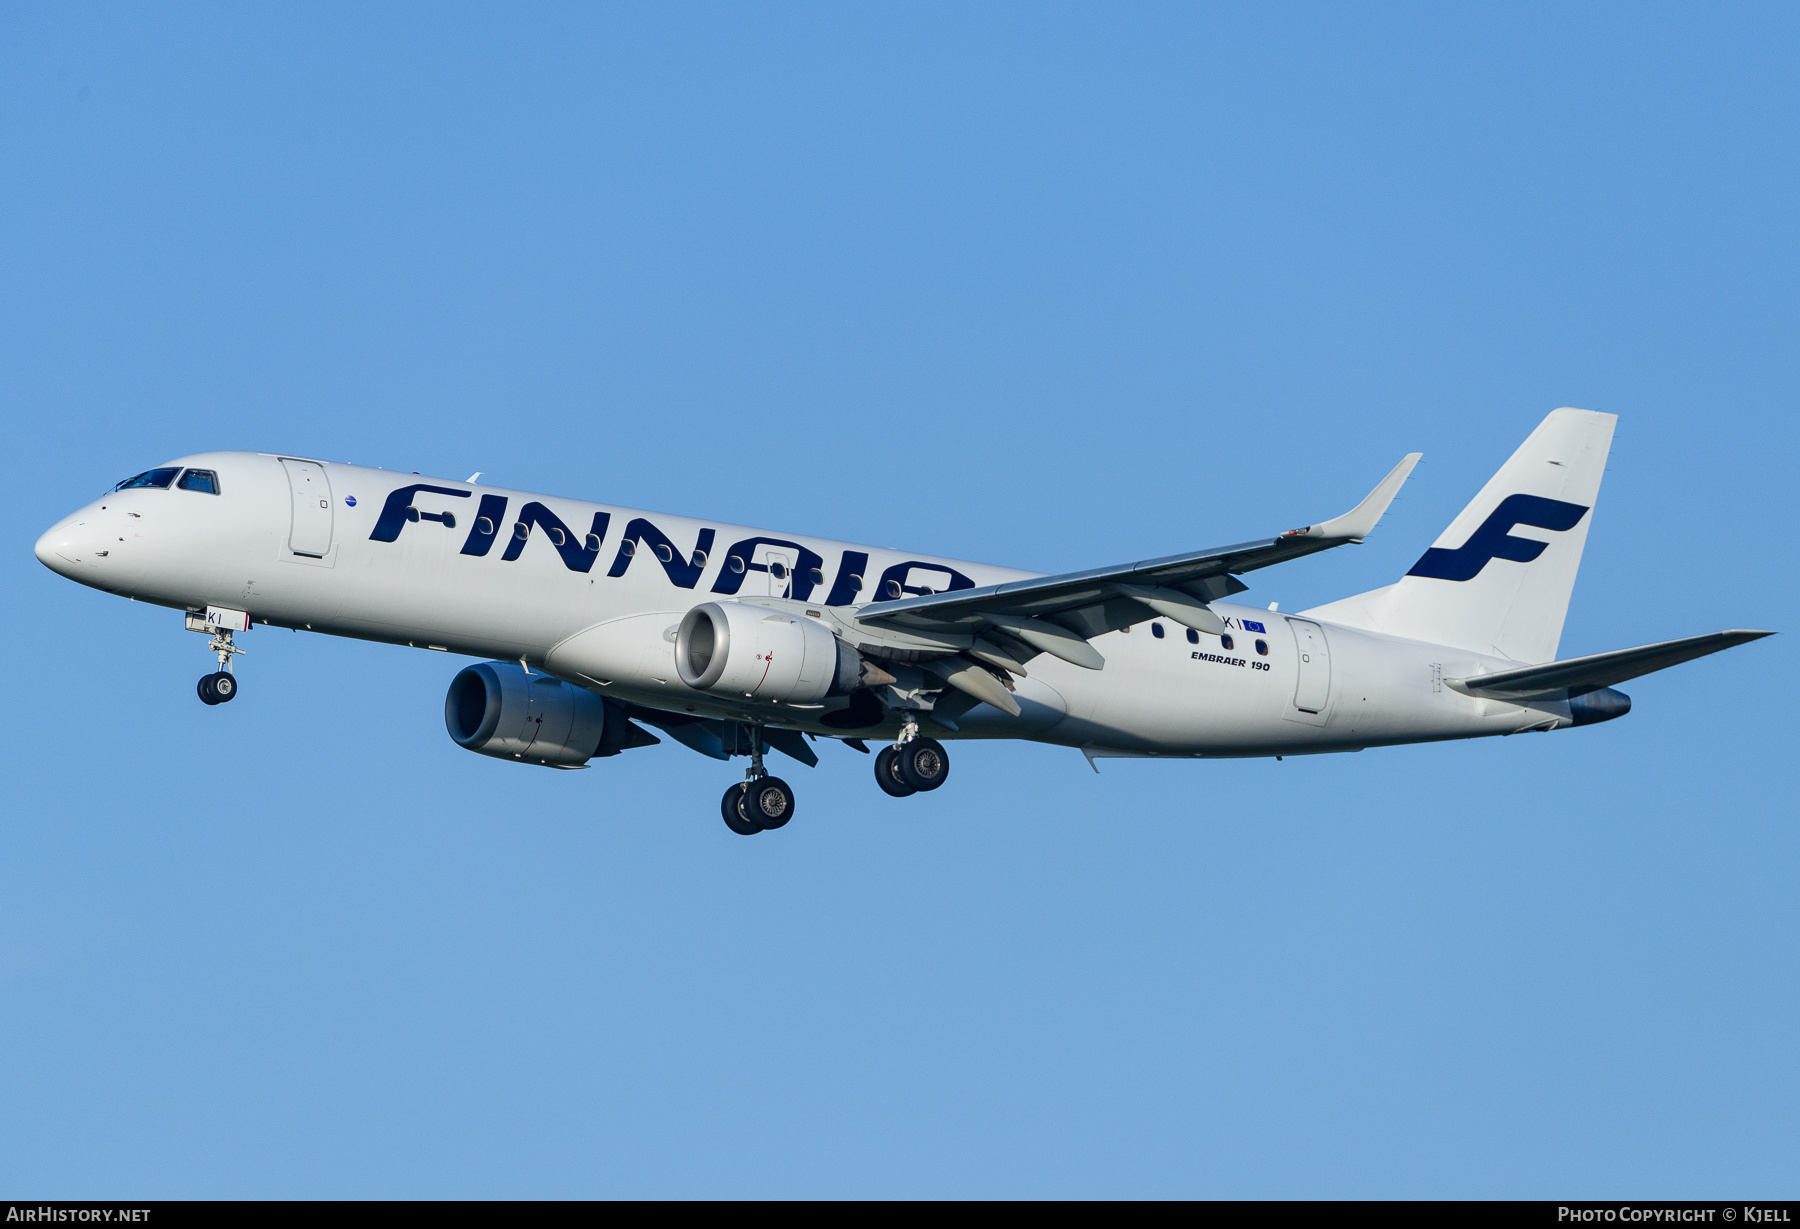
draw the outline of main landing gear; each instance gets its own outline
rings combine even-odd
[[[726,790],[721,801],[722,820],[732,832],[746,836],[780,828],[792,818],[796,806],[793,791],[784,780],[767,774],[763,765],[761,725],[751,725],[751,763],[743,781]],[[877,783],[889,796],[902,797],[937,789],[947,780],[949,769],[948,750],[937,740],[920,736],[916,718],[909,718],[895,743],[876,754],[874,767]]]
[[[879,787],[890,796],[903,797],[936,789],[947,780],[949,765],[948,752],[937,740],[918,736],[917,720],[909,720],[895,744],[882,750],[876,757],[874,771]]]
[[[221,669],[200,679],[197,686],[198,695],[201,701],[210,706],[228,702],[238,694],[238,685],[231,670],[231,658],[235,655],[243,654],[247,651],[232,644],[232,631],[228,629],[216,629],[208,647],[218,658]]]
[[[795,808],[794,793],[784,780],[767,775],[763,766],[761,725],[752,726],[751,763],[744,782],[733,786],[724,793],[721,806],[723,820],[733,833],[747,836],[782,827],[791,819]]]

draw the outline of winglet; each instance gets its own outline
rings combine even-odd
[[[1406,455],[1387,475],[1367,497],[1348,513],[1304,529],[1291,531],[1283,537],[1315,537],[1359,542],[1373,530],[1421,457],[1421,453],[1414,452]]]

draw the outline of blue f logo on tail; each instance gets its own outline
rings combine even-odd
[[[1407,575],[1454,581],[1467,581],[1478,575],[1490,560],[1497,558],[1526,564],[1535,560],[1546,549],[1546,542],[1512,536],[1510,532],[1518,524],[1559,532],[1567,531],[1577,525],[1588,510],[1585,506],[1531,495],[1515,494],[1504,499],[1459,549],[1429,548]]]

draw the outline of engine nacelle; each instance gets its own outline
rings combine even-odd
[[[847,694],[861,683],[862,663],[858,652],[817,622],[746,602],[709,602],[689,610],[679,626],[675,644],[676,672],[688,687],[723,695],[800,704],[816,703],[828,696]]]
[[[582,767],[599,749],[606,725],[606,704],[600,697],[545,674],[528,674],[519,663],[492,661],[466,667],[450,682],[444,716],[449,734],[460,746],[478,753],[517,762],[564,768]]]

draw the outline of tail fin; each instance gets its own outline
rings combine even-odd
[[[1555,657],[1616,423],[1616,415],[1565,408],[1551,412],[1399,583],[1362,601],[1368,622],[1387,633],[1499,655],[1524,663],[1549,662]]]

